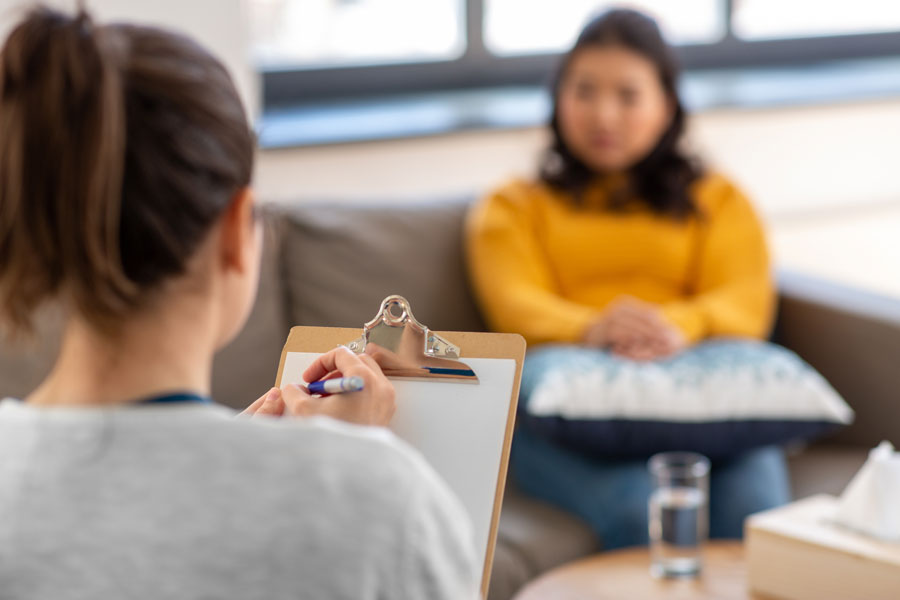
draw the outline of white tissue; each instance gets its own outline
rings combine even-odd
[[[887,541],[900,541],[900,455],[889,442],[885,441],[870,451],[868,459],[843,492],[835,519],[838,523],[865,534]]]

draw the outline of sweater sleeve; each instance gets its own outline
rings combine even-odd
[[[559,292],[550,264],[536,237],[534,211],[524,190],[507,188],[488,197],[471,211],[467,225],[467,258],[469,272],[476,296],[490,327],[496,331],[518,333],[524,336],[529,344],[549,342],[576,342],[580,340],[588,324],[597,313],[596,309],[566,300]]]
[[[771,272],[769,253],[762,224],[745,196],[731,184],[721,180],[710,192],[711,197],[701,221],[701,235],[691,297],[663,304],[662,309],[667,319],[680,328],[690,343],[714,336],[736,336],[762,338],[768,334],[774,316],[775,292]]]

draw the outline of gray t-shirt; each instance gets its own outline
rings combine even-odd
[[[0,596],[3,600],[150,599],[279,599],[428,600],[476,598],[478,578],[470,524],[460,504],[419,454],[386,430],[352,425],[321,417],[308,419],[242,418],[222,406],[205,404],[154,404],[113,408],[38,408],[10,399],[0,401]]]

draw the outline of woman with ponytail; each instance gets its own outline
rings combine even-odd
[[[364,378],[365,390],[321,400],[295,386],[270,390],[238,418],[209,399],[212,355],[241,329],[255,296],[261,241],[250,184],[255,142],[232,81],[220,63],[194,41],[168,31],[129,25],[96,26],[83,10],[74,16],[36,7],[13,30],[0,52],[0,321],[14,333],[30,333],[37,309],[50,303],[63,307],[66,324],[58,360],[45,381],[26,398],[0,401],[0,595],[5,600],[85,598],[474,598],[477,582],[468,524],[462,509],[424,461],[383,429],[394,411],[393,389],[373,359],[341,349],[325,354],[305,375],[308,381],[333,371]]]

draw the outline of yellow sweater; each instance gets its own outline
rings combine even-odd
[[[682,331],[690,342],[721,335],[763,338],[768,332],[773,318],[775,297],[764,231],[751,205],[739,190],[722,176],[708,175],[695,182],[691,192],[701,214],[682,221],[654,214],[640,203],[623,212],[606,211],[610,185],[598,182],[587,190],[582,207],[574,205],[565,195],[540,182],[514,181],[487,197],[470,212],[467,229],[467,259],[474,290],[490,326],[497,331],[521,333],[530,344],[580,341],[585,328],[617,297],[629,295],[658,305],[665,317]]]

